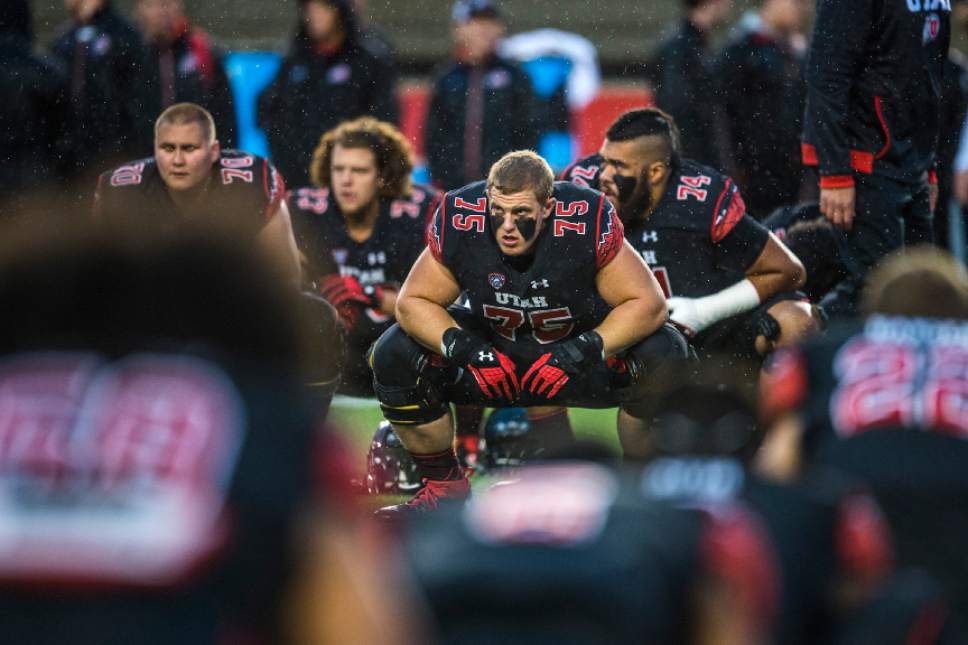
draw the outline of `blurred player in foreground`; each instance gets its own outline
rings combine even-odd
[[[0,601],[6,642],[44,645],[69,642],[79,645],[261,643],[408,643],[414,612],[398,607],[400,584],[382,559],[390,554],[364,528],[340,481],[346,477],[339,441],[322,427],[300,387],[303,357],[315,337],[300,312],[299,298],[268,260],[243,239],[186,229],[161,237],[146,231],[62,226],[19,236],[5,232],[0,250],[0,304],[7,313],[0,322],[0,438]]]

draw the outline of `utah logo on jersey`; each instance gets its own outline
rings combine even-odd
[[[506,276],[500,273],[490,273],[488,276],[488,282],[495,290],[499,289],[505,285],[506,281]]]

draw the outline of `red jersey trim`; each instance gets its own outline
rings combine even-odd
[[[933,168],[928,170],[927,178],[930,185],[938,185],[938,178],[937,171]]]
[[[710,235],[711,239],[714,244],[719,242],[727,236],[740,220],[746,212],[745,207],[745,203],[741,195],[738,191],[734,193],[732,197],[726,213],[721,221],[717,223],[717,216],[720,211],[721,203],[724,197],[730,190],[732,186],[732,180],[728,179],[724,190],[717,201],[713,216],[713,220]]]
[[[806,365],[800,352],[795,349],[784,349],[775,354],[760,383],[760,401],[761,415],[765,421],[771,421],[781,414],[796,409],[805,401],[808,388]]]
[[[602,211],[606,202],[605,195],[601,195],[596,221],[596,250],[595,254],[596,262],[596,269],[600,270],[612,262],[617,255],[622,246],[624,239],[624,228],[620,220],[613,211],[607,211],[606,215],[610,220],[611,231],[604,233],[612,238],[606,242],[602,239],[603,235],[601,231],[601,219]]]
[[[889,574],[893,566],[893,549],[887,524],[872,499],[864,495],[852,495],[841,505],[837,531],[837,550],[840,561],[848,574],[862,578],[865,582],[879,582]]]

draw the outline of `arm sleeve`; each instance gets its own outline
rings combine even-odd
[[[514,103],[515,108],[513,114],[515,120],[513,133],[514,139],[513,148],[518,150],[527,149],[536,149],[538,144],[538,133],[535,118],[536,107],[530,77],[519,67],[515,72]]]
[[[371,101],[369,113],[381,120],[396,124],[399,120],[399,113],[397,91],[397,76],[396,71],[392,65],[382,59],[374,58],[372,64],[372,72],[373,86],[370,90]]]
[[[816,147],[817,160],[821,177],[852,177],[849,145],[846,132],[846,122],[853,77],[858,66],[862,64],[863,47],[871,22],[872,0],[818,0],[810,55],[806,72],[807,89],[806,130],[812,134],[810,143]]]
[[[210,94],[210,107],[215,121],[219,141],[223,147],[235,148],[238,144],[236,137],[236,117],[234,102],[228,77],[225,70],[223,56],[217,56],[214,74],[214,79]]]
[[[425,125],[424,136],[425,152],[429,169],[434,181],[440,181],[446,174],[443,169],[445,163],[443,158],[444,148],[442,138],[445,134],[451,131],[447,124],[449,120],[444,112],[444,102],[442,96],[442,85],[439,81],[435,83],[429,105]]]

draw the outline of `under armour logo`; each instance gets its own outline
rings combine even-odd
[[[492,352],[479,351],[479,360],[483,362],[485,360],[490,362],[494,362],[494,356]]]
[[[648,230],[643,232],[642,239],[643,242],[658,242],[658,235],[657,231],[653,230]]]
[[[531,281],[531,289],[546,288],[550,287],[548,279],[546,279]]]

